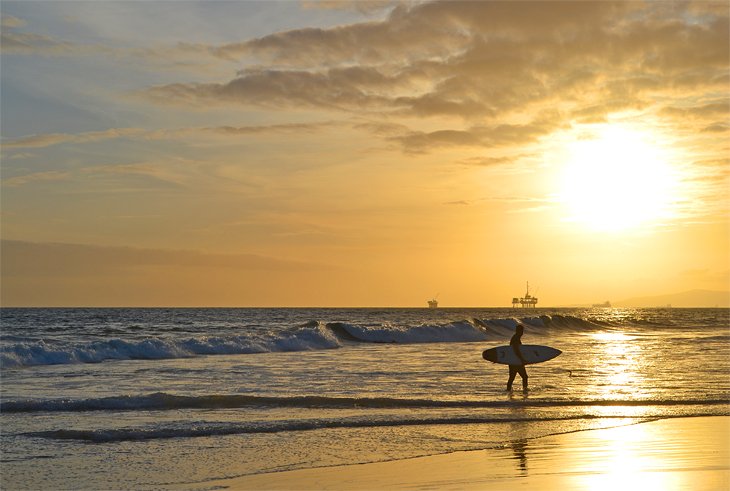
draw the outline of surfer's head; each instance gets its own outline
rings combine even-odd
[[[516,334],[521,335],[524,333],[524,326],[521,324],[517,324],[516,329]]]

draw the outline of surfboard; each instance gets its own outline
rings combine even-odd
[[[520,350],[527,363],[525,364],[532,364],[544,362],[554,358],[561,354],[562,351],[548,346],[538,345],[521,345]],[[515,365],[521,365],[522,361],[517,356],[514,352],[511,346],[501,346],[488,349],[483,352],[483,358],[488,361],[500,364]]]

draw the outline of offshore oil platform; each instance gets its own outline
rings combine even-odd
[[[434,309],[438,308],[438,303],[437,299],[438,297],[438,293],[435,297],[427,302],[428,304],[429,309]]]
[[[512,300],[512,304],[513,308],[517,308],[518,306],[524,308],[535,308],[538,301],[538,298],[530,295],[529,290],[529,282],[527,282],[527,289],[526,293],[524,297],[514,297]]]

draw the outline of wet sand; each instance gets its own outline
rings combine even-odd
[[[503,448],[466,452],[378,463],[311,469],[257,475],[197,484],[198,489],[275,490],[418,490],[469,489],[614,490],[672,490],[715,491],[730,490],[730,416],[668,419],[613,428],[578,432],[515,442]]]

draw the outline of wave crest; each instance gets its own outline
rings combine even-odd
[[[201,355],[234,354],[247,354],[269,352],[318,350],[338,348],[341,344],[336,336],[329,330],[318,324],[314,327],[306,326],[274,334],[263,334],[253,333],[230,336],[204,336],[180,339],[168,338],[152,338],[140,340],[113,339],[83,343],[49,342],[42,340],[16,343],[0,348],[0,364],[3,368],[40,365],[80,363],[96,363],[108,360],[127,360],[134,359],[149,360],[183,358]]]
[[[222,409],[258,407],[334,408],[338,409],[373,408],[399,409],[404,408],[491,408],[514,407],[624,406],[713,405],[730,405],[730,400],[723,399],[713,400],[676,399],[646,400],[618,399],[585,400],[541,399],[510,400],[504,401],[409,399],[378,397],[276,396],[262,396],[238,394],[219,394],[196,396],[183,396],[159,392],[142,395],[128,395],[83,399],[59,399],[3,401],[0,405],[0,413],[62,412],[156,410],[201,409]]]
[[[604,328],[600,323],[572,316],[552,315],[542,315],[533,317],[514,318],[469,319],[449,322],[412,325],[392,325],[387,323],[372,325],[361,325],[345,322],[324,322],[313,320],[292,328],[278,331],[244,330],[234,335],[200,336],[186,338],[176,337],[152,337],[145,339],[127,339],[115,338],[85,342],[51,341],[29,338],[21,340],[14,336],[4,338],[5,346],[0,347],[0,367],[7,368],[40,365],[83,363],[96,363],[108,360],[150,360],[183,358],[201,355],[237,354],[334,349],[350,343],[389,343],[406,344],[493,341],[506,339],[513,335],[516,324],[521,323],[534,332],[558,329],[586,330]]]

